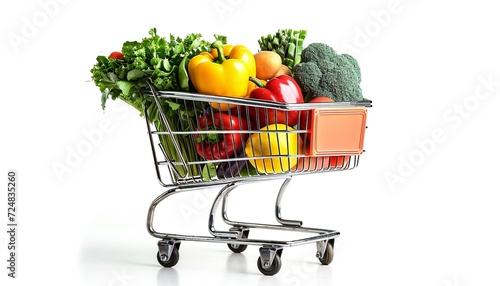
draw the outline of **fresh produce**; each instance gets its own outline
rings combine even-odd
[[[141,95],[141,88],[147,87],[144,80],[148,79],[158,90],[167,91],[181,91],[182,89],[179,84],[179,67],[184,58],[190,59],[201,52],[209,50],[211,42],[204,41],[201,34],[192,33],[183,38],[170,35],[169,40],[158,35],[157,30],[154,28],[149,30],[149,37],[144,38],[140,41],[128,41],[123,44],[121,52],[115,52],[108,56],[97,56],[97,61],[91,70],[92,79],[102,92],[101,103],[104,110],[107,99],[120,99],[131,105],[142,113],[144,107],[150,107],[151,101]],[[215,38],[224,42],[227,40],[224,36],[215,35]],[[124,55],[120,60],[116,60],[120,57],[118,53]],[[153,122],[157,119],[150,116]]]
[[[259,46],[262,51],[273,51],[278,53],[282,59],[282,63],[287,66],[290,70],[301,61],[301,54],[304,47],[304,41],[307,35],[307,30],[281,29],[274,34],[270,34],[261,37],[258,41]]]
[[[109,55],[110,60],[111,59],[115,59],[119,60],[124,58],[122,57],[124,57],[122,53],[118,51],[115,51],[113,52]]]
[[[295,80],[291,76],[283,75],[278,77],[270,79],[265,86],[261,86],[259,81],[254,78],[250,79],[255,82],[259,87],[255,89],[250,93],[250,97],[255,99],[286,103],[303,103],[303,98],[301,90]],[[256,123],[260,127],[271,124],[278,123],[284,124],[290,126],[294,126],[298,123],[299,111],[290,111],[278,110],[270,108],[255,108],[249,107],[249,115]]]
[[[217,178],[222,179],[232,178],[239,177],[244,177],[258,175],[256,170],[244,157],[244,150],[241,155],[236,155],[232,157],[237,158],[244,158],[240,160],[230,160],[234,158],[231,158],[226,161],[222,162],[216,166],[216,174]]]
[[[260,129],[260,132],[255,133],[247,140],[245,148],[245,153],[248,158],[251,165],[260,173],[279,173],[288,171],[296,165],[298,161],[298,157],[295,155],[302,153],[302,138],[296,133],[291,132],[293,128],[284,124],[271,124]],[[273,156],[268,158],[257,158],[263,156]]]
[[[92,80],[101,92],[101,105],[104,110],[108,99],[120,99],[139,111],[141,116],[146,109],[150,123],[155,125],[158,131],[166,131],[165,127],[161,122],[156,105],[151,97],[143,95],[143,91],[147,86],[145,80],[149,80],[157,90],[168,91],[180,91],[185,90],[186,78],[182,78],[182,61],[190,59],[199,53],[209,51],[211,42],[205,41],[200,34],[192,33],[183,38],[172,35],[167,39],[159,36],[156,29],[152,28],[149,32],[149,36],[144,38],[140,41],[128,41],[123,44],[121,51],[117,51],[107,56],[98,56],[94,65],[91,70]],[[160,101],[168,123],[173,131],[184,131],[187,126],[195,126],[197,118],[193,116],[193,109],[199,109],[201,114],[202,106],[192,105],[190,109],[180,108],[180,104],[172,100],[161,98]],[[169,135],[161,135],[160,138],[162,146],[166,154],[175,161],[179,162],[182,155],[186,161],[195,161],[197,156],[190,138],[188,136],[174,135],[181,149],[180,154],[176,151]],[[194,166],[187,171],[190,176],[199,174],[198,168]],[[227,39],[223,36],[215,35],[215,39],[225,43]],[[183,176],[185,172],[183,168],[177,168]]]
[[[287,75],[292,76],[292,73],[290,69],[286,65],[282,64],[280,68],[276,74],[275,73],[275,77],[277,77],[281,75]]]
[[[255,60],[252,52],[244,46],[240,45],[233,46],[227,45],[225,47],[221,41],[216,41],[210,46],[217,51],[215,57],[213,52],[211,53],[205,52],[195,56],[188,62],[188,74],[197,92],[204,94],[238,97],[241,98],[247,96],[249,85],[248,80],[250,76],[255,76]],[[213,108],[227,110],[227,105],[221,106],[217,104],[212,104]],[[226,60],[225,53],[229,54]],[[226,47],[226,53],[223,51]]]
[[[266,82],[268,81],[251,77],[250,78],[248,88],[248,90],[246,98],[250,98],[251,92],[255,89],[263,87],[268,83]],[[258,81],[257,83],[254,81]],[[245,106],[241,106],[239,107],[243,107]]]
[[[189,91],[190,87],[189,82],[189,76],[187,68],[187,66],[188,60],[187,62],[188,57],[189,56],[185,55],[179,65],[178,75],[179,79],[179,86],[182,91]]]
[[[232,178],[244,176],[251,174],[256,174],[255,168],[246,160],[244,150],[242,149],[236,153],[229,159],[220,163],[216,167],[216,175],[218,179]]]
[[[230,161],[228,160],[217,165],[216,170],[216,174],[217,178],[221,179],[228,178],[233,178],[241,175],[240,171],[247,166],[247,161],[245,160]]]
[[[244,131],[248,130],[248,124],[246,120],[238,117],[237,115],[232,115],[222,112],[218,112],[212,115],[208,114],[201,115],[198,121],[198,126],[202,132],[203,131],[208,130],[213,132],[195,134],[194,139],[196,143],[196,150],[198,154],[206,160],[223,159],[227,159],[240,150],[242,150],[247,136],[245,133],[237,131]],[[230,133],[226,133],[218,132],[217,130],[229,131],[232,130],[236,132]]]
[[[307,133],[304,134],[304,140],[306,143],[310,142],[311,130],[312,120],[313,114],[313,110],[302,110],[300,116],[300,121],[299,126],[300,130],[307,130]],[[319,96],[310,100],[308,103],[327,102],[334,102],[334,100],[328,97],[324,96]]]
[[[253,55],[255,59],[256,65],[256,78],[263,80],[268,80],[276,76],[276,75],[281,69],[283,65],[281,58],[279,54],[273,51],[261,51]]]
[[[315,157],[306,155],[305,157],[300,157],[296,166],[293,167],[292,170],[297,171],[314,171],[329,170],[334,168],[338,168],[346,166],[349,162],[349,156],[323,156]]]
[[[251,75],[254,76],[256,72],[255,59],[252,53],[246,46],[242,45],[235,45],[227,44],[223,43],[222,47],[222,54],[220,51],[219,47],[212,47],[210,52],[214,59],[219,62],[225,59],[229,59],[234,58],[240,59],[247,63]],[[219,53],[224,55],[224,59],[219,58]],[[215,43],[215,45],[220,45],[220,43]]]
[[[302,53],[301,62],[294,67],[292,71],[294,77],[305,95],[306,102],[312,98],[320,96],[327,96],[338,102],[347,101],[359,101],[363,100],[362,91],[360,87],[361,77],[360,68],[355,58],[347,54],[337,54],[333,48],[324,43],[313,43],[305,47]]]
[[[333,168],[343,168],[351,157],[341,156],[311,157],[306,153],[311,140],[311,121],[313,114],[311,109],[293,108],[293,104],[341,101],[355,101],[364,100],[360,86],[361,77],[358,63],[351,55],[339,55],[328,44],[316,43],[305,46],[304,41],[307,34],[306,30],[281,29],[258,39],[260,50],[255,53],[243,45],[228,45],[226,36],[214,35],[215,41],[206,41],[200,34],[192,33],[183,38],[172,35],[166,38],[159,36],[155,27],[140,41],[126,41],[121,48],[106,55],[98,56],[91,70],[92,80],[101,92],[101,105],[104,110],[109,99],[120,99],[139,111],[141,116],[146,115],[150,123],[154,125],[164,156],[179,177],[205,180],[229,178],[294,171],[315,171]],[[221,96],[206,103],[203,96],[200,101],[170,96],[160,97],[158,105],[149,93],[153,89],[160,91],[176,91]],[[223,97],[248,98],[248,104],[229,104]],[[273,103],[282,103],[287,108],[273,108]],[[160,117],[159,106],[166,115]],[[180,162],[188,162],[186,170]],[[259,104],[268,101],[270,107]]]

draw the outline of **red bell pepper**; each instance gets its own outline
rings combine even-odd
[[[243,148],[245,140],[248,136],[247,134],[238,132],[231,133],[219,132],[216,130],[221,130],[226,131],[230,130],[239,131],[248,130],[248,123],[246,120],[235,115],[231,115],[223,112],[218,112],[213,115],[209,114],[202,115],[198,120],[198,126],[199,130],[212,130],[213,132],[193,135],[196,143],[195,148],[198,154],[206,160],[223,159],[227,159]]]
[[[264,87],[261,82],[255,78],[249,78],[259,87],[252,90],[250,94],[250,98],[286,103],[303,103],[304,101],[301,89],[295,80],[290,76],[286,75],[283,75],[270,79]],[[261,127],[268,125],[281,123],[292,127],[298,123],[299,111],[288,111],[278,110],[271,108],[250,108],[250,115],[257,123]]]

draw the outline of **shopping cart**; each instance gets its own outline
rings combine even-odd
[[[273,275],[279,272],[281,265],[281,255],[284,248],[316,242],[316,256],[321,264],[329,265],[333,258],[334,241],[341,234],[336,230],[304,227],[302,221],[285,219],[281,215],[281,203],[285,191],[293,176],[315,173],[350,170],[358,166],[360,155],[364,152],[363,146],[366,123],[367,108],[371,106],[371,101],[351,102],[331,102],[292,104],[181,92],[168,92],[158,91],[148,82],[149,88],[143,95],[152,102],[152,107],[144,110],[156,173],[160,185],[168,189],[151,202],[147,218],[147,229],[153,237],[159,238],[157,260],[163,267],[172,267],[178,263],[180,241],[191,241],[224,243],[235,253],[243,252],[249,246],[259,246],[258,270],[265,275]],[[221,187],[213,201],[208,218],[208,231],[210,235],[205,236],[168,233],[156,231],[153,225],[156,208],[161,202],[175,194],[202,190],[210,187]],[[231,220],[228,215],[228,196],[236,187],[249,183],[276,179],[284,180],[277,194],[274,211],[277,224],[269,224]],[[259,229],[308,233],[306,237],[287,240],[249,238],[250,229]],[[215,226],[216,214],[220,208],[223,223],[228,225],[228,230],[217,230]],[[157,117],[161,119],[156,125],[148,120],[151,112],[157,112]],[[225,126],[221,126],[222,116],[232,116],[233,121],[226,121]],[[220,138],[219,144],[206,142],[210,138]],[[173,122],[168,120],[173,114],[177,120]],[[188,117],[197,120],[178,120]],[[283,128],[293,124],[294,128]],[[215,124],[219,128],[208,128]],[[166,173],[170,180],[164,179]],[[165,114],[166,107],[169,113]]]

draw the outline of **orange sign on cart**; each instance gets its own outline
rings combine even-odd
[[[315,156],[346,155],[360,155],[363,151],[363,147],[366,125],[367,107],[358,107],[344,108],[320,108],[314,110],[311,127],[310,155]]]

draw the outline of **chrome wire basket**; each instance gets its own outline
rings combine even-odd
[[[335,230],[302,227],[302,221],[281,218],[281,202],[285,191],[293,176],[324,172],[351,170],[358,166],[363,150],[367,111],[372,101],[348,102],[327,102],[292,104],[183,92],[169,92],[157,91],[150,85],[145,95],[154,101],[155,108],[144,111],[158,181],[166,190],[151,203],[147,220],[148,231],[153,236],[159,238],[157,260],[162,266],[169,267],[176,265],[179,259],[180,241],[197,241],[226,243],[231,251],[238,253],[244,251],[248,245],[260,246],[257,266],[263,275],[273,275],[278,273],[281,267],[282,248],[316,242],[317,248],[316,256],[322,264],[329,264],[333,258],[333,247],[335,239],[340,233]],[[214,186],[220,186],[220,190],[213,202],[208,220],[208,231],[210,235],[204,236],[183,235],[155,231],[153,224],[156,207],[168,197],[181,192],[195,191]],[[284,179],[277,195],[275,207],[275,218],[278,224],[266,224],[230,220],[227,212],[228,198],[231,191],[243,184],[272,179]],[[285,241],[249,238],[249,231],[253,228],[302,232],[315,234],[303,238]],[[216,230],[214,223],[216,214],[220,207],[223,222],[229,226],[229,230]],[[150,112],[157,112],[161,122],[152,125],[149,119]],[[173,112],[176,118],[186,118],[187,120],[168,121]],[[166,104],[170,107],[167,115],[164,111]]]

